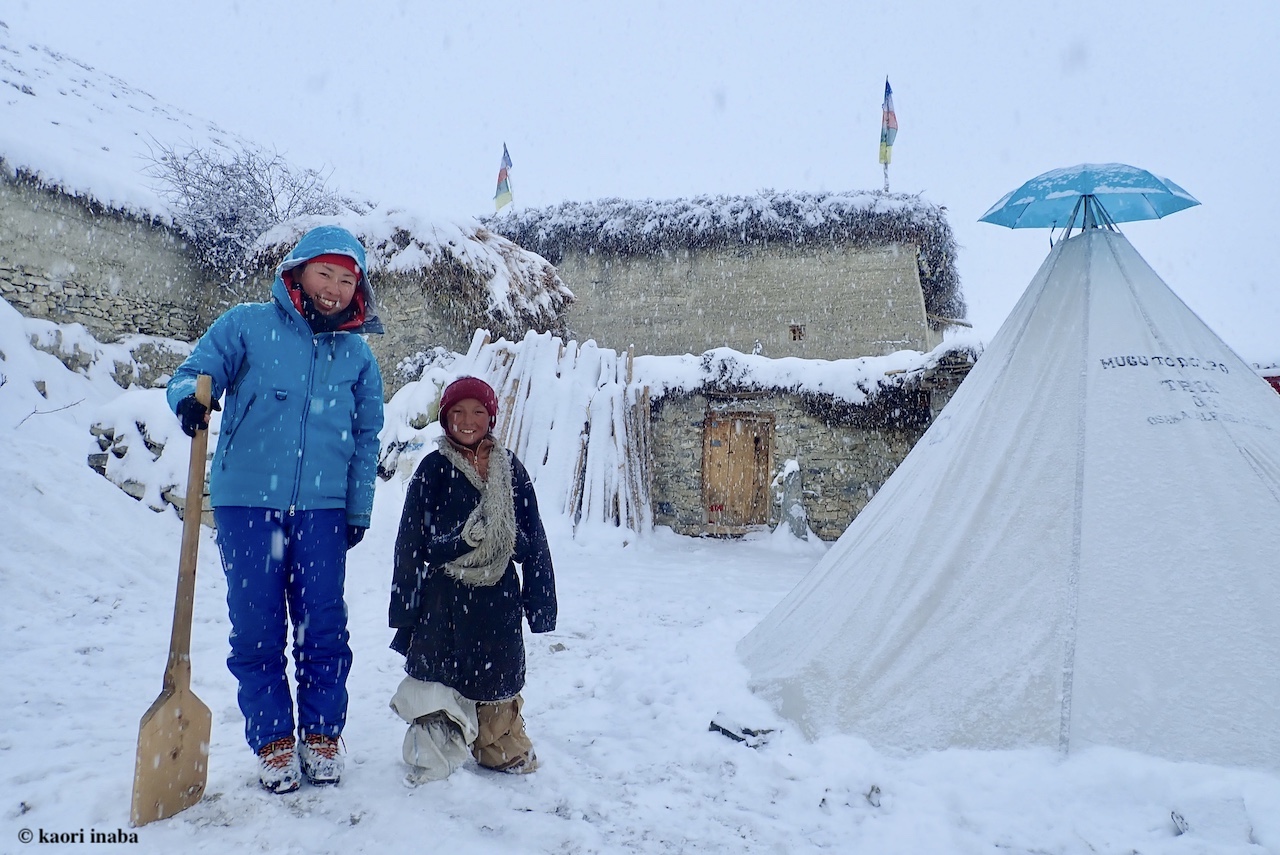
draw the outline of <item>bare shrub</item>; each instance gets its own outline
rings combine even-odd
[[[147,172],[159,182],[158,192],[172,205],[176,224],[190,241],[200,263],[226,280],[242,279],[248,274],[249,248],[260,235],[290,218],[311,215],[334,215],[357,205],[326,188],[326,176],[315,170],[292,167],[278,152],[269,153],[247,147],[218,149],[194,147],[183,149],[156,143]]]

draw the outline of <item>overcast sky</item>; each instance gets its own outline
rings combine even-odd
[[[799,2],[787,5],[749,0],[441,4],[398,0],[204,0],[197,4],[144,0],[113,4],[80,0],[0,0],[0,17],[16,37],[50,46],[180,107],[331,175],[331,184],[381,202],[456,218],[490,213],[502,143],[510,148],[516,206],[535,207],[568,200],[746,194],[763,189],[821,191],[879,189],[884,178],[877,160],[881,102],[886,74],[893,85],[900,129],[889,174],[891,191],[919,193],[946,208],[961,246],[958,262],[971,319],[987,339],[996,331],[1048,250],[1048,232],[999,228],[976,220],[1009,189],[1048,169],[1086,162],[1124,161],[1170,177],[1204,204],[1156,222],[1121,226],[1132,242],[1179,295],[1249,362],[1280,362],[1280,299],[1274,276],[1280,181],[1272,156],[1280,139],[1280,97],[1277,93],[1280,4],[1276,0],[1099,2]]]

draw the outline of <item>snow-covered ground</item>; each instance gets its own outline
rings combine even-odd
[[[19,834],[90,833],[137,833],[131,852],[299,852],[601,853],[608,852],[1193,853],[1280,852],[1280,777],[1266,771],[1170,762],[1111,749],[1093,749],[1065,757],[1045,750],[899,755],[848,735],[809,742],[751,693],[734,645],[820,558],[825,547],[776,534],[740,541],[682,538],[662,529],[639,538],[603,528],[571,534],[566,519],[549,518],[561,608],[557,632],[528,638],[527,722],[543,767],[531,777],[507,777],[468,765],[443,782],[411,789],[402,785],[402,723],[386,705],[403,672],[385,624],[392,546],[405,484],[398,477],[379,485],[372,531],[350,555],[347,591],[355,658],[346,742],[348,772],[341,786],[274,797],[259,789],[226,667],[225,585],[211,533],[201,540],[193,639],[193,689],[214,713],[208,788],[205,800],[173,818],[134,830],[127,826],[138,720],[160,690],[170,628],[181,524],[171,510],[156,514],[89,469],[84,458],[97,447],[87,429],[121,393],[103,370],[80,376],[26,343],[32,323],[0,303],[0,626],[4,627],[0,729],[0,852],[25,852]],[[774,729],[763,745],[750,748],[708,728],[712,719]],[[1193,830],[1177,835],[1175,810]],[[47,851],[80,851],[76,842]]]
[[[224,582],[210,534],[201,543],[193,643],[193,689],[214,711],[208,794],[201,803],[171,819],[130,831],[128,822],[137,722],[160,689],[172,614],[180,525],[172,511],[153,512],[86,467],[91,423],[114,415],[121,391],[109,377],[110,354],[85,377],[26,344],[33,327],[0,302],[0,840],[0,853],[28,852],[44,836],[83,834],[85,841],[42,850],[83,851],[94,831],[136,833],[131,852],[466,853],[724,852],[1051,853],[1280,853],[1280,778],[1273,772],[1170,762],[1115,750],[986,752],[952,751],[906,757],[846,735],[809,742],[751,693],[733,647],[818,560],[824,547],[776,535],[741,541],[688,539],[661,530],[638,539],[549,519],[561,607],[559,630],[529,639],[528,725],[543,765],[533,777],[513,778],[466,767],[446,781],[411,790],[401,785],[401,722],[386,705],[402,673],[385,622],[392,545],[404,486],[398,479],[379,485],[374,528],[351,556],[347,590],[354,650],[346,780],[337,788],[272,797],[259,789],[227,670]],[[971,138],[974,146],[1000,138],[1018,141],[984,169],[955,171],[955,136],[917,125],[894,170],[934,163],[939,175],[901,173],[908,187],[930,186],[967,223],[1009,187],[1048,166],[1120,158],[1163,168],[1205,199],[1204,211],[1161,224],[1169,266],[1212,312],[1233,302],[1250,307],[1237,315],[1265,330],[1275,308],[1248,269],[1221,267],[1266,257],[1241,250],[1269,220],[1251,214],[1271,173],[1239,167],[1269,158],[1266,132],[1236,136],[1254,155],[1215,160],[1167,129],[1185,121],[1187,87],[1148,74],[1175,107],[1134,90],[1131,101],[1169,115],[1140,143],[1081,142],[1045,123],[1060,147],[1016,133],[1024,111],[1004,108],[1015,128]],[[4,30],[0,135],[6,166],[136,213],[167,213],[139,172],[148,139],[242,145],[242,139],[58,53]],[[670,158],[635,157],[588,133],[586,148],[527,133],[525,203],[553,203],[557,195],[682,195],[774,183],[799,187],[830,173],[830,144],[821,133],[784,133],[778,141],[813,140],[819,159],[760,155],[761,136],[725,128],[749,148],[735,158],[718,144],[647,149],[709,152],[730,183],[697,165],[672,170]],[[186,66],[238,99],[261,88],[275,115],[281,99],[267,88],[229,85],[222,75],[242,66],[257,82],[279,79],[303,110],[336,109],[370,117],[421,115],[398,108],[406,88],[355,74],[361,98],[343,96],[325,73],[306,79],[263,71],[263,57],[297,66],[305,55],[255,46],[257,7],[225,18],[236,34],[183,56],[216,56],[218,75],[138,47],[141,22],[173,19],[185,45],[211,29],[185,14],[118,17],[102,28],[84,8],[32,3],[13,11],[54,15],[59,29],[138,58],[158,57],[167,78]],[[430,161],[482,188],[476,198],[487,204],[490,161],[468,170],[439,146],[492,152],[501,130],[487,120],[470,123],[482,139],[431,133],[427,156],[393,132],[342,136],[355,160],[382,163],[398,188]],[[1044,247],[976,229],[963,233],[971,304],[992,331]],[[442,86],[427,58],[461,69],[453,56],[420,51],[422,29],[390,18],[414,48],[399,52],[431,79],[422,90],[490,114],[493,99],[457,93],[500,91],[471,79]],[[923,82],[940,65],[903,58],[888,68],[917,67],[916,86],[895,73],[900,110],[945,128],[961,126],[919,100],[927,93],[971,116],[974,103]],[[1276,19],[1243,7],[1254,51],[1182,51],[1246,68]],[[564,92],[536,75],[528,78],[558,100],[554,110],[534,98],[507,99],[581,135],[580,123],[563,121]],[[570,185],[536,169],[538,149],[563,151],[572,175],[603,177],[604,183]],[[774,729],[764,744],[749,748],[707,728],[712,719]],[[872,58],[873,96],[863,99],[872,183],[882,61]],[[1090,41],[1057,24],[1065,70],[1086,65]],[[664,135],[687,125],[658,86],[664,121],[612,123]],[[671,26],[666,14],[653,19],[670,51],[718,59],[669,38],[705,30]],[[581,48],[577,26],[515,27],[541,57],[546,32],[565,33]],[[1001,92],[1004,104],[1042,104],[1043,76],[1023,75],[1030,90]],[[1238,321],[1230,332],[1256,360],[1271,339]],[[766,63],[760,67],[801,112],[829,121],[793,98],[798,88]],[[980,78],[956,78],[967,93],[989,93],[986,65],[966,63]],[[409,170],[369,140],[390,140],[416,158]],[[510,75],[487,51],[462,49],[508,84]],[[638,71],[650,81],[654,59],[603,40],[596,49],[644,57]],[[775,50],[776,21],[768,17],[768,55],[791,65],[795,52]],[[587,149],[628,167],[584,170]],[[1055,98],[1056,112],[1077,129],[1083,111]],[[743,111],[748,122],[780,126],[776,111]],[[802,171],[768,178],[762,163],[793,163]],[[944,40],[970,57],[987,55],[948,31]],[[366,95],[386,91],[396,109],[366,107]],[[1058,92],[1094,99],[1098,87],[1073,85]],[[1163,25],[1186,35],[1185,16],[1169,13]],[[1130,41],[1129,29],[1113,25],[1095,34]],[[912,157],[910,139],[945,147]],[[1237,116],[1273,120],[1275,111],[1238,109]],[[984,25],[978,34],[998,45],[1007,34]],[[880,39],[880,49],[897,53],[908,40]],[[331,26],[309,8],[302,25]],[[724,26],[720,11],[688,8]],[[1220,39],[1237,38],[1242,27],[1222,25]],[[829,37],[843,45],[848,31],[834,26]],[[937,40],[915,38],[923,51],[936,51]],[[1110,65],[1098,61],[1095,73],[1114,80]],[[1218,86],[1213,75],[1196,75],[1200,87]],[[808,52],[847,60],[847,50]],[[1014,284],[999,297],[989,282]],[[181,444],[175,421],[163,433]],[[1231,212],[1203,227],[1208,212]],[[1191,828],[1178,836],[1174,812]],[[1116,122],[1092,123],[1114,135]],[[741,39],[719,39],[740,53]]]

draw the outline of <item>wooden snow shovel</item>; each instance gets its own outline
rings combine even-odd
[[[190,690],[191,670],[190,647],[198,547],[203,501],[208,430],[197,430],[191,444],[175,607],[168,661],[164,674],[162,691],[140,720],[130,822],[135,827],[169,817],[200,801],[206,787],[211,719],[210,709]],[[197,378],[196,398],[208,408],[211,403],[211,377],[202,375]]]

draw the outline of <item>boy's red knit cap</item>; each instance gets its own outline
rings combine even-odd
[[[442,395],[439,410],[439,421],[444,424],[449,409],[458,402],[470,398],[478,400],[490,415],[490,428],[495,425],[498,411],[498,400],[495,392],[489,384],[477,377],[466,376],[458,379],[447,386]]]
[[[336,265],[344,268],[348,270],[358,277],[362,274],[355,259],[349,256],[342,254],[330,253],[316,256],[307,260],[306,264],[317,263],[326,263]]]

